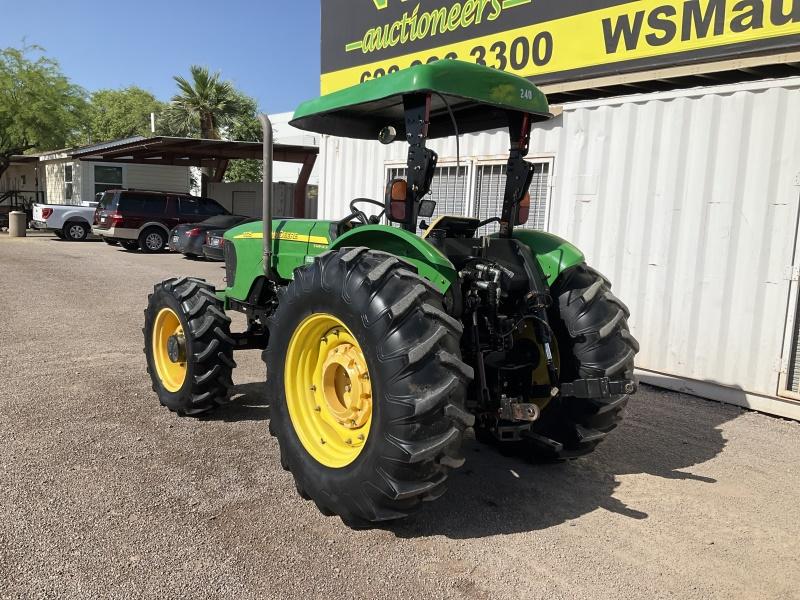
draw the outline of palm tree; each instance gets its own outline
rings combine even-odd
[[[171,129],[177,133],[200,135],[201,139],[220,139],[220,128],[228,125],[242,112],[241,96],[229,82],[221,80],[219,72],[211,73],[203,66],[191,65],[189,80],[180,76],[174,77],[180,92],[171,99],[168,118]],[[207,183],[210,173],[208,168],[202,168],[201,192],[204,196],[207,192]]]

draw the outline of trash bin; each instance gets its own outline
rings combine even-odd
[[[9,212],[9,233],[10,237],[25,237],[27,227],[26,218],[27,216],[25,212],[17,211]]]

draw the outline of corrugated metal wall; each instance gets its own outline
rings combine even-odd
[[[610,277],[617,293],[632,309],[631,325],[642,346],[637,366],[670,375],[721,384],[755,394],[773,396],[778,393],[778,365],[784,339],[790,287],[784,268],[792,264],[798,218],[800,159],[800,78],[635,96],[566,105],[562,115],[533,132],[530,156],[554,157],[554,175],[548,229],[574,242],[586,253],[588,261]],[[381,198],[386,164],[405,160],[403,143],[384,147],[377,143],[323,137],[320,216],[341,217],[350,199],[361,196]],[[499,133],[462,136],[462,156],[472,159],[492,159],[507,154],[508,135]],[[455,158],[454,140],[431,142],[443,163]]]
[[[783,274],[792,261],[800,190],[793,181],[800,169],[800,79],[778,84],[732,86],[639,98],[634,101],[577,105],[566,110],[563,143],[557,162],[560,176],[551,229],[577,241],[591,262],[607,273],[632,309],[635,334],[643,342],[638,366],[674,375],[715,382],[761,394],[777,394],[777,364],[783,340],[789,285]]]

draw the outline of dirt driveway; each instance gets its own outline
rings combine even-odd
[[[449,493],[416,516],[389,529],[353,532],[297,496],[290,476],[279,467],[277,444],[266,432],[269,413],[260,383],[265,372],[257,351],[238,356],[236,401],[213,417],[202,420],[178,418],[158,405],[145,372],[141,329],[144,301],[154,282],[171,275],[199,275],[221,285],[222,265],[184,260],[176,255],[134,255],[98,242],[66,243],[44,236],[18,240],[0,236],[0,598],[324,598],[328,600],[359,598],[614,598],[797,598],[800,587],[800,424],[646,387],[630,403],[625,423],[592,456],[566,465],[531,465],[470,441],[466,446],[467,464],[450,478]]]

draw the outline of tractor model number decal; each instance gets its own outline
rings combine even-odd
[[[277,240],[292,241],[304,243],[309,243],[317,245],[327,246],[329,244],[329,240],[322,236],[305,235],[292,232],[281,231],[273,234],[273,239]],[[245,232],[235,236],[234,239],[263,239],[263,232]]]

